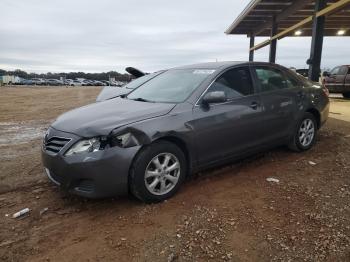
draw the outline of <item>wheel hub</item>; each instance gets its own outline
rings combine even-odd
[[[314,123],[311,119],[304,119],[300,126],[299,131],[299,141],[301,145],[305,147],[309,146],[312,142],[314,137],[315,132],[315,128]]]
[[[171,191],[176,185],[178,181],[180,174],[180,163],[176,156],[170,153],[161,153],[154,157],[149,163],[145,171],[145,185],[148,190],[153,194],[158,195],[163,195]]]

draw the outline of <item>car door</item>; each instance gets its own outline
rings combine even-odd
[[[334,67],[336,68],[332,69],[329,75],[330,76],[327,76],[325,80],[326,82],[326,87],[331,91],[336,92],[337,87],[336,84],[336,79],[340,69],[340,67]]]
[[[195,136],[194,136],[196,148],[198,165],[206,165],[216,161],[232,157],[233,155],[242,153],[254,147],[258,144],[261,137],[261,116],[262,112],[261,108],[259,95],[256,94],[253,84],[249,67],[245,67],[233,68],[226,71],[216,78],[216,79],[203,94],[202,97],[208,92],[217,91],[222,91],[226,93],[227,101],[223,103],[211,104],[207,107],[201,105],[201,100],[199,100],[193,109],[193,119],[192,124]]]
[[[338,73],[335,77],[335,81],[334,85],[335,85],[334,89],[339,92],[342,92],[344,90],[345,80],[346,75],[348,71],[348,67],[346,66],[341,66],[338,72]]]
[[[350,92],[350,66],[346,66],[347,68],[347,69],[344,81],[344,89],[346,92]]]
[[[302,103],[303,99],[305,96],[301,81],[297,80],[278,68],[269,66],[256,66],[253,71],[255,72],[256,81],[259,85],[259,91],[263,114],[262,118],[264,123],[263,136],[264,143],[269,143],[281,141],[288,137],[293,129],[297,118],[297,109]]]

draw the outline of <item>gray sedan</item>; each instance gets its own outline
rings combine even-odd
[[[315,143],[318,130],[328,118],[329,104],[327,90],[281,66],[267,63],[226,62],[191,65],[167,70],[160,73],[126,95],[82,107],[63,114],[50,126],[45,136],[42,149],[43,166],[48,177],[55,183],[64,189],[79,195],[92,198],[98,198],[130,193],[145,202],[156,202],[164,200],[175,194],[185,179],[191,174],[213,166],[224,164],[279,145],[288,145],[292,150],[303,151],[310,149]]]

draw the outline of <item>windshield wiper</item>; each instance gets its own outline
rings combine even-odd
[[[136,98],[134,99],[129,99],[131,100],[143,102],[149,102],[154,103],[154,101],[149,100],[142,98]]]

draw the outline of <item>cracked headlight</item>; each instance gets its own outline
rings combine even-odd
[[[69,156],[79,154],[93,152],[99,151],[101,148],[101,142],[100,138],[92,138],[90,139],[86,139],[79,141],[72,146],[65,154],[65,156]]]

